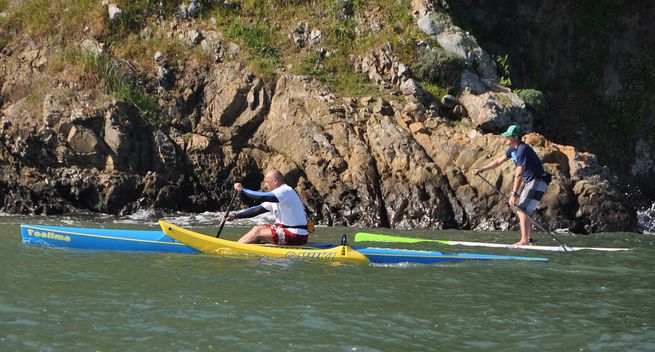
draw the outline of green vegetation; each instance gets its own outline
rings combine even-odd
[[[89,58],[87,54],[80,54],[85,57],[84,60],[90,63],[92,68],[98,75],[97,79],[100,81],[106,92],[114,95],[120,99],[133,104],[137,107],[140,112],[141,116],[153,126],[160,126],[165,125],[168,121],[156,102],[137,82],[138,78],[131,74],[119,64],[116,60],[105,54],[95,57]]]
[[[438,49],[429,62],[437,66],[431,68],[423,61],[428,53],[418,55],[416,42],[424,41],[433,47],[438,46],[418,29],[411,12],[410,0],[373,1],[355,0],[241,0],[236,8],[224,8],[222,1],[200,0],[201,11],[191,28],[221,31],[228,40],[236,41],[242,48],[240,59],[246,61],[250,69],[266,80],[272,80],[278,71],[290,68],[291,73],[309,75],[327,83],[338,96],[377,96],[382,93],[365,75],[355,71],[354,64],[357,57],[391,42],[394,55],[407,65],[418,63],[420,80],[429,93],[439,98],[455,87],[462,67],[461,61]],[[22,39],[20,33],[51,43],[46,73],[57,78],[80,83],[86,87],[101,86],[106,93],[133,103],[141,110],[144,118],[154,124],[166,123],[155,98],[148,93],[148,81],[153,81],[156,69],[152,59],[156,51],[162,52],[162,61],[174,72],[180,64],[201,66],[211,64],[213,58],[201,48],[186,45],[175,36],[169,37],[161,28],[159,21],[163,19],[166,28],[184,0],[112,0],[123,12],[116,20],[109,20],[106,6],[102,6],[100,0],[63,0],[55,2],[43,0],[25,0],[18,2],[0,1],[0,9],[7,11],[6,19],[0,19],[0,48]],[[311,28],[322,31],[321,45],[314,48],[297,48],[288,37],[299,21],[306,21]],[[75,48],[85,37],[92,37],[105,44],[105,53],[97,57]],[[360,28],[357,19],[364,17],[371,12],[378,15]]]
[[[527,106],[536,111],[540,112],[544,112],[546,109],[546,102],[544,94],[541,91],[533,89],[519,89],[514,91],[526,104]]]
[[[497,65],[497,71],[499,75],[499,82],[502,86],[510,88],[512,86],[512,82],[510,77],[511,71],[509,60],[509,55],[494,55],[494,59]]]
[[[391,43],[393,54],[398,56],[403,63],[410,64],[417,61],[416,41],[429,39],[421,33],[413,21],[409,0],[399,0],[380,2],[370,2],[346,0],[324,0],[300,4],[288,9],[280,8],[280,14],[268,22],[277,23],[287,30],[282,30],[276,42],[280,56],[292,63],[291,73],[313,76],[327,83],[336,94],[346,96],[380,95],[379,89],[363,75],[354,71],[354,63],[353,56],[362,55],[387,43]],[[323,32],[323,41],[321,46],[330,54],[323,56],[317,51],[300,51],[291,44],[286,36],[295,26],[297,21],[292,18],[300,18],[308,20],[312,28],[319,29]],[[349,13],[363,15],[368,6],[379,7],[378,11],[383,15],[381,31],[374,33],[356,33],[356,22],[345,14]],[[278,11],[270,11],[271,16]]]
[[[138,83],[138,78],[116,60],[107,54],[96,56],[90,53],[74,48],[66,47],[60,56],[56,58],[50,68],[50,74],[57,74],[65,71],[69,73],[71,67],[77,71],[72,73],[87,85],[99,86],[107,93],[112,95],[121,100],[134,104],[140,112],[141,116],[153,126],[161,126],[168,122],[166,118],[153,98]]]
[[[449,122],[454,126],[458,126],[466,128],[475,128],[475,124],[468,118],[463,118],[463,119],[451,121]]]
[[[439,91],[447,90],[451,90],[457,87],[461,73],[466,67],[466,62],[461,58],[445,51],[444,49],[439,47],[427,50],[422,50],[418,60],[411,67],[414,74],[420,81],[429,83],[440,87]]]
[[[277,62],[279,59],[277,52],[272,45],[272,39],[274,35],[273,31],[265,26],[256,24],[250,24],[240,18],[235,18],[228,26],[226,34],[231,38],[239,40],[244,47],[249,51],[251,55],[265,58],[273,62]]]
[[[4,6],[8,16],[2,23],[4,35],[15,35],[19,33],[27,33],[34,37],[68,37],[72,35],[80,36],[85,26],[95,27],[103,25],[104,19],[103,8],[98,0],[62,0],[58,1],[38,0],[26,0],[18,4],[9,5],[5,2]]]
[[[132,34],[122,39],[120,45],[113,48],[112,54],[122,59],[128,60],[141,71],[153,75],[155,74],[155,67],[153,63],[154,54],[158,51],[162,54],[162,62],[169,66],[174,67],[180,62],[196,62],[201,65],[211,63],[211,57],[207,52],[197,47],[191,47],[175,38],[169,38],[161,33],[156,33],[152,37],[146,38],[142,38],[135,34]]]
[[[6,9],[8,5],[8,0],[0,0],[0,12],[4,12]],[[0,16],[0,26],[3,26],[6,20],[6,14]]]
[[[292,67],[292,73],[296,74],[309,75],[317,78],[328,84],[334,92],[347,96],[361,97],[362,96],[379,96],[381,93],[375,84],[368,81],[362,73],[355,72],[349,58],[344,55],[335,55],[328,58],[323,58],[319,52],[313,52],[300,58],[298,63]]]
[[[421,81],[419,82],[424,90],[425,91],[432,96],[434,101],[440,101],[442,97],[450,93],[448,89],[446,88],[441,87],[428,81]]]

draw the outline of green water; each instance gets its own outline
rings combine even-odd
[[[415,244],[402,247],[466,252],[546,256],[550,264],[523,262],[469,262],[441,265],[375,266],[245,258],[224,258],[201,255],[80,251],[20,244],[19,223],[24,222],[59,224],[56,218],[33,219],[4,217],[0,219],[0,351],[212,351],[424,351],[428,350],[575,351],[655,351],[655,276],[652,271],[655,251],[655,236],[631,234],[605,234],[583,237],[561,236],[570,245],[633,247],[634,251],[609,253],[593,252],[557,253],[437,247],[433,244]],[[433,238],[510,242],[518,236],[513,233],[480,233],[457,231],[419,231],[412,234]],[[324,242],[336,242],[342,233],[353,234],[357,229],[319,228],[317,239]],[[225,238],[236,238],[244,229],[226,228]],[[149,228],[145,226],[109,223],[108,228]],[[95,226],[99,223],[73,221],[76,226]],[[196,227],[207,233],[215,232],[215,227]],[[552,244],[547,236],[539,236],[541,244]],[[384,230],[388,234],[410,234],[406,232]]]

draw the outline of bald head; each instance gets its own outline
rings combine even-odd
[[[278,170],[271,170],[266,172],[264,179],[264,181],[268,190],[273,190],[279,187],[285,183],[284,179],[284,175]]]

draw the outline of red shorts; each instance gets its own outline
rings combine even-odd
[[[282,227],[269,225],[268,226],[271,230],[273,240],[275,244],[280,245],[286,245],[297,246],[306,244],[308,240],[308,235],[299,235],[292,232]]]

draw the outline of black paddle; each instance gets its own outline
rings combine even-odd
[[[220,226],[218,231],[216,235],[216,238],[219,238],[227,219],[227,217],[230,211],[231,211],[232,205],[236,197],[240,192],[235,191],[228,205],[227,210]]]
[[[546,233],[557,242],[561,245],[566,253],[570,248],[556,237],[549,231],[548,231],[538,223],[533,220],[529,215],[517,207],[515,208],[525,214],[532,224],[533,224],[541,231]],[[478,176],[498,193],[504,197],[508,200],[511,199],[507,195],[503,193],[490,182],[480,174],[476,174]]]

